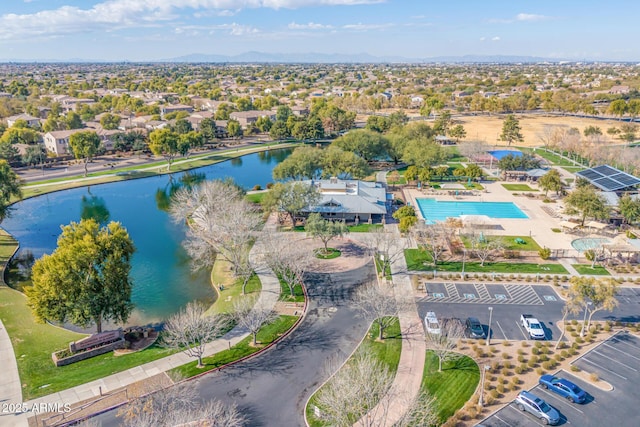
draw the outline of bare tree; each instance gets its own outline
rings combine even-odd
[[[291,242],[290,236],[280,233],[272,233],[270,234],[264,234],[262,240],[264,243],[264,251],[263,256],[266,264],[282,281],[286,283],[290,291],[290,295],[294,296],[295,286],[299,284],[303,284],[304,275],[312,264],[314,258],[312,253],[301,249]]]
[[[254,304],[254,300],[247,298],[242,298],[234,302],[234,317],[239,325],[247,329],[252,334],[254,347],[257,343],[257,334],[262,326],[273,321],[277,317],[273,309],[262,306],[259,301]]]
[[[368,245],[380,266],[384,276],[387,270],[390,270],[391,264],[400,258],[404,256],[404,249],[406,249],[406,240],[396,234],[387,231],[383,228],[381,228],[369,233],[365,237],[367,245]]]
[[[232,269],[235,275],[238,267],[248,255],[252,243],[255,237],[255,233],[262,224],[261,218],[254,207],[243,198],[241,190],[231,183],[220,181],[207,181],[194,188],[187,188],[179,190],[172,198],[171,215],[177,221],[185,221],[188,225],[187,236],[184,243],[185,248],[192,259],[194,270],[212,264],[218,254],[231,263]]]
[[[484,141],[468,141],[466,142],[460,142],[458,145],[458,149],[461,155],[462,155],[473,161],[473,159],[480,155],[485,153],[492,148]]]
[[[386,366],[367,353],[359,352],[340,369],[322,388],[317,395],[316,404],[320,411],[322,419],[328,425],[340,427],[352,426],[370,409],[378,408],[378,403],[389,389],[393,381],[393,376]],[[367,422],[373,417],[364,417],[363,422],[368,426]]]
[[[227,316],[219,314],[205,315],[206,310],[203,305],[195,303],[189,303],[186,307],[169,318],[165,324],[162,336],[163,346],[183,350],[188,356],[197,358],[199,368],[203,368],[202,358],[204,354],[206,344],[218,337],[227,330],[229,323]]]
[[[443,362],[450,360],[454,360],[460,357],[460,354],[453,351],[457,346],[461,338],[464,338],[465,327],[459,319],[443,319],[440,326],[440,333],[427,333],[427,344],[429,348],[435,352],[439,359],[439,371],[442,371]]]
[[[483,267],[484,263],[500,251],[504,247],[503,243],[499,240],[494,238],[492,239],[488,239],[482,235],[473,235],[471,238],[471,247],[470,251],[481,261],[481,267]]]
[[[429,426],[436,425],[438,422],[438,418],[435,406],[435,399],[425,391],[423,391],[417,395],[409,405],[409,408],[396,424],[393,425],[396,427]]]
[[[241,281],[242,287],[242,295],[246,295],[246,287],[248,283],[255,273],[255,269],[252,261],[249,255],[249,250],[243,254],[236,268],[235,276]]]
[[[414,227],[411,231],[413,238],[419,247],[431,256],[434,267],[436,267],[438,262],[442,259],[447,249],[450,236],[451,230],[441,222],[437,222],[433,224],[425,224]]]
[[[362,314],[364,318],[377,324],[379,328],[379,340],[384,340],[384,331],[395,322],[397,321],[398,309],[393,293],[391,289],[383,289],[375,283],[371,283],[360,286],[353,299],[353,304]]]
[[[235,406],[228,406],[219,401],[211,401],[203,405],[195,387],[195,382],[184,382],[173,386],[166,388],[147,396],[133,400],[119,412],[118,416],[124,419],[124,425],[130,427],[163,427],[186,426],[229,427],[241,427],[245,425],[245,419],[237,410]]]

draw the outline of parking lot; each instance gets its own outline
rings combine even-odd
[[[636,427],[640,425],[640,412],[637,407],[638,403],[637,394],[640,389],[640,373],[638,368],[640,360],[640,338],[621,331],[580,358],[575,364],[582,370],[589,373],[597,373],[600,378],[613,386],[613,391],[605,391],[580,379],[568,372],[561,371],[557,375],[573,382],[586,391],[589,396],[585,404],[572,404],[560,396],[538,386],[534,387],[531,391],[556,409],[561,415],[562,420],[560,425],[572,425],[588,427],[614,426],[619,427]],[[511,403],[478,425],[493,427],[539,426],[543,423],[530,414],[520,411]]]
[[[486,334],[489,324],[489,317],[491,313],[491,338],[499,340],[525,340],[530,338],[519,322],[521,314],[531,314],[538,318],[545,330],[546,340],[558,339],[560,332],[555,323],[560,320],[563,302],[552,287],[547,285],[513,284],[455,283],[427,283],[425,291],[422,295],[418,294],[417,304],[419,313],[423,319],[427,311],[434,311],[439,318],[456,318],[465,319],[470,316],[477,317],[483,325]]]

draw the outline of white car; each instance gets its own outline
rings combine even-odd
[[[426,315],[424,319],[426,329],[428,334],[439,334],[441,333],[440,324],[434,312],[430,311]]]

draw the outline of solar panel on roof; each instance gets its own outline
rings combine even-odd
[[[591,169],[606,176],[614,175],[615,174],[620,173],[620,171],[607,165],[602,165]]]
[[[626,187],[624,185],[617,182],[606,177],[598,179],[592,181],[592,184],[597,186],[602,189],[609,191],[614,191],[618,189]]]
[[[640,183],[640,179],[637,178],[631,175],[625,173],[621,173],[621,174],[614,175],[610,178],[615,180],[625,185],[626,186],[631,186]]]
[[[583,171],[577,172],[577,175],[581,176],[587,179],[592,180],[602,178],[604,176],[590,169],[588,169]]]

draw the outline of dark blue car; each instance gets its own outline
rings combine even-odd
[[[586,400],[586,392],[570,381],[563,378],[559,378],[552,375],[542,375],[538,383],[544,388],[554,392],[565,398],[571,402],[582,403]]]

